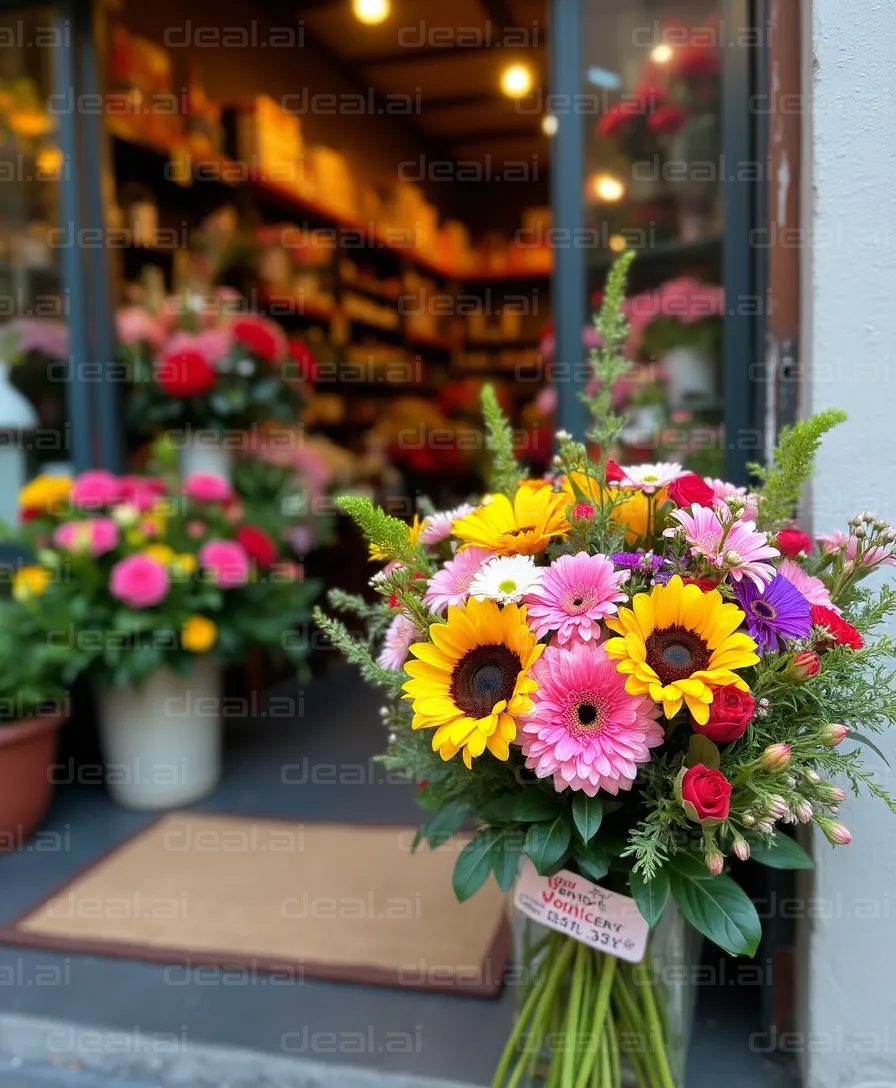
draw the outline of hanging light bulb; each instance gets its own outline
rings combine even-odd
[[[667,64],[672,59],[673,53],[672,47],[666,43],[661,43],[653,48],[650,55],[652,60],[656,63],[661,64]]]
[[[365,25],[376,25],[384,21],[390,13],[390,0],[353,0],[353,12],[356,18]]]
[[[543,133],[549,137],[555,135],[559,126],[558,118],[552,114],[545,114],[542,120],[541,125]]]
[[[534,80],[531,68],[524,64],[513,64],[504,70],[501,76],[501,88],[504,94],[510,97],[517,98],[527,95],[533,86]]]
[[[611,174],[603,173],[592,176],[590,188],[595,197],[601,201],[609,203],[616,203],[624,196],[625,190],[623,182],[617,177]]]

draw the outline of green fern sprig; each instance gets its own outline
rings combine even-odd
[[[384,688],[394,697],[399,697],[402,683],[407,679],[405,673],[383,668],[376,663],[368,646],[354,638],[343,623],[329,616],[318,607],[314,611],[314,620],[333,646],[337,648],[350,663],[357,665],[364,680],[371,684]]]
[[[419,558],[420,548],[410,539],[410,527],[404,522],[388,514],[379,507],[375,507],[367,497],[351,495],[337,497],[336,504],[352,517],[363,531],[368,541],[381,557],[387,560],[397,560],[403,563],[412,564]]]
[[[501,408],[494,390],[490,384],[486,384],[481,391],[481,406],[486,429],[487,446],[492,454],[492,464],[490,490],[496,493],[502,493],[512,500],[525,473],[516,458],[513,431]]]
[[[815,457],[823,436],[836,425],[846,420],[846,414],[839,409],[830,409],[782,429],[776,450],[769,465],[749,464],[748,469],[760,482],[759,490],[762,497],[757,520],[760,529],[773,533],[790,523],[796,514],[803,486],[812,477]]]
[[[630,266],[635,256],[634,250],[621,255],[613,264],[607,278],[603,303],[593,322],[601,340],[601,346],[592,350],[590,355],[598,385],[594,394],[581,393],[580,397],[588,409],[591,419],[588,437],[601,447],[600,477],[604,479],[606,459],[611,446],[616,441],[626,422],[626,417],[612,411],[613,385],[631,369],[631,362],[624,353],[629,331],[629,323],[623,311]]]

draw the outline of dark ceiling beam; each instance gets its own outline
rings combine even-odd
[[[352,56],[352,62],[357,65],[366,68],[404,65],[419,62],[428,62],[441,59],[456,59],[464,56],[488,54],[498,48],[502,48],[499,35],[495,34],[493,41],[485,41],[481,44],[469,44],[431,45],[421,46],[409,45],[401,49],[387,53]],[[544,42],[540,40],[538,46],[512,46],[504,49],[505,56],[509,51],[512,55],[522,48],[542,52]]]
[[[371,89],[370,85],[358,70],[355,62],[342,56],[306,25],[302,23],[303,43],[315,52],[331,69],[340,74],[347,84],[366,98]],[[445,146],[420,128],[405,114],[396,114],[387,109],[391,101],[374,87],[373,100],[376,109],[383,114],[389,113],[393,120],[403,127],[408,135],[419,144],[428,155],[435,158],[450,158]],[[270,14],[281,21],[281,25],[296,25],[301,19],[292,0],[267,0],[267,9]]]
[[[502,97],[498,91],[492,92],[472,92],[453,95],[422,97],[422,106],[425,111],[457,108],[469,106],[486,106],[491,104],[497,99]]]
[[[453,145],[462,144],[474,144],[513,139],[530,139],[535,136],[542,136],[540,126],[533,126],[526,128],[498,128],[489,130],[441,132],[437,135],[442,142]]]

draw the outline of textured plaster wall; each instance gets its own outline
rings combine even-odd
[[[816,532],[843,526],[854,511],[868,508],[896,523],[896,80],[896,2],[886,0],[807,0],[805,83],[812,96],[811,117],[806,118],[804,223],[810,232],[804,269],[804,358],[810,361],[803,406],[810,412],[837,405],[849,412],[849,423],[830,435],[822,452],[808,512]],[[879,801],[849,798],[840,813],[853,834],[853,845],[833,850],[821,839],[813,844],[818,869],[805,886],[808,919],[802,923],[799,1014],[805,1038],[794,1043],[801,1050],[806,1088],[896,1088],[896,820]],[[896,769],[896,732],[880,744]],[[893,790],[893,773],[874,755],[868,757]]]

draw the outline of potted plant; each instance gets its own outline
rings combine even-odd
[[[127,422],[137,436],[149,438],[164,430],[180,449],[180,472],[184,476],[206,471],[229,478],[233,453],[245,449],[252,430],[269,421],[296,423],[305,400],[302,390],[308,375],[308,350],[298,341],[289,342],[277,323],[255,314],[229,314],[227,295],[221,290],[214,296],[167,300],[159,316],[142,307],[128,307],[117,314],[118,337],[132,383],[127,400]]]
[[[14,572],[12,579],[12,596],[0,601],[0,770],[0,853],[15,849],[33,835],[44,818],[52,797],[51,767],[56,753],[59,730],[69,716],[69,698],[66,680],[77,672],[78,656],[48,640],[45,632],[34,622],[27,601],[45,591],[49,580],[48,571],[28,564]]]
[[[316,586],[304,580],[302,567],[290,558],[285,538],[286,518],[276,532],[248,521],[227,479],[199,473],[174,486],[154,477],[121,477],[93,470],[71,480],[34,481],[23,492],[23,524],[16,538],[33,551],[47,587],[28,601],[34,620],[56,644],[71,645],[97,690],[101,738],[107,764],[107,782],[115,799],[129,808],[155,809],[188,803],[214,790],[220,776],[222,709],[220,685],[221,667],[242,661],[253,646],[297,662],[305,651],[304,639],[289,633],[305,622]],[[44,501],[43,489],[53,488],[53,502]]]

